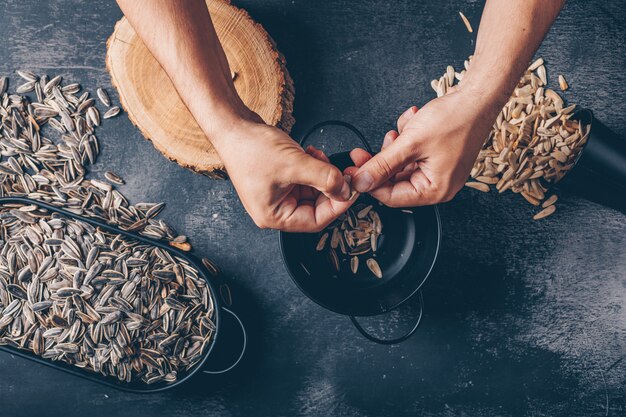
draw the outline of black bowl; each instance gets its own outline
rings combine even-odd
[[[326,251],[316,251],[319,234],[313,233],[293,233],[281,232],[279,236],[284,262],[291,277],[304,294],[323,307],[337,313],[352,316],[370,316],[385,313],[395,308],[416,294],[429,275],[435,263],[441,241],[441,222],[436,206],[426,206],[407,209],[397,209],[381,205],[368,195],[361,195],[355,204],[373,204],[381,219],[383,227],[376,258],[383,272],[383,278],[376,279],[367,268],[361,266],[356,276],[351,272],[348,259],[341,259],[340,270],[336,271],[329,260]],[[331,155],[331,162],[341,169],[353,165],[348,152]]]

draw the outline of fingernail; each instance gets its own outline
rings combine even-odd
[[[366,192],[370,190],[374,182],[374,179],[368,171],[365,171],[356,175],[353,179],[352,185],[357,191],[362,192]]]
[[[344,182],[341,190],[341,194],[344,199],[347,200],[350,198],[351,192],[351,188],[348,182]]]
[[[351,184],[352,178],[350,175],[346,174],[343,175],[344,179],[347,184]]]

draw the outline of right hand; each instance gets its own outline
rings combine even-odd
[[[449,201],[464,185],[481,148],[501,107],[500,102],[492,96],[478,93],[469,85],[461,85],[445,96],[430,101],[418,112],[416,107],[411,107],[400,116],[397,123],[398,130],[387,132],[381,152],[374,156],[362,149],[352,150],[351,156],[357,168],[348,168],[345,172],[353,177],[352,185],[358,192],[367,192],[384,204],[393,207],[408,207],[434,204]]]
[[[350,200],[351,188],[341,171],[330,163],[324,153],[309,146],[306,152],[293,139],[280,129],[264,124],[256,117],[243,119],[231,124],[225,135],[219,140],[217,149],[244,206],[258,227],[277,229],[293,232],[313,232],[320,231],[343,213],[352,205],[356,198]]]

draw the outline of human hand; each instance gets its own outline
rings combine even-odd
[[[497,105],[468,90],[459,89],[428,103],[418,112],[416,107],[411,107],[400,116],[397,122],[397,131],[391,131],[386,134],[381,152],[373,157],[364,149],[356,149],[351,152],[351,156],[356,166],[346,169],[345,173],[352,176],[352,185],[358,192],[367,192],[386,205],[393,207],[401,207],[427,205],[449,201],[463,187],[499,109]]]
[[[262,228],[271,228],[294,232],[315,232],[323,229],[351,206],[355,199],[350,200],[351,189],[340,170],[331,164],[324,153],[312,147],[307,148],[306,152],[282,130],[255,121],[245,120],[232,125],[227,136],[221,139],[218,151],[244,206],[256,224]]]

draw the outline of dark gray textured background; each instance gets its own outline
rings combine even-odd
[[[166,161],[123,116],[108,122],[98,131],[104,149],[93,171],[96,176],[111,168],[128,181],[120,190],[135,201],[166,201],[165,218],[191,238],[197,252],[212,256],[235,284],[243,290],[254,349],[241,369],[223,378],[200,377],[172,392],[143,396],[121,393],[0,352],[0,416],[137,416],[152,415],[175,416],[399,416],[403,415],[532,416],[614,416],[626,414],[626,219],[623,214],[569,194],[561,195],[558,212],[546,221],[533,222],[531,207],[516,195],[462,191],[452,202],[441,206],[444,231],[443,249],[437,271],[425,287],[426,311],[423,325],[416,336],[398,347],[377,346],[359,337],[346,318],[327,312],[301,295],[282,266],[276,232],[258,230],[244,212],[230,183],[203,178]],[[466,32],[456,12],[463,10],[477,29],[483,1],[458,1],[238,0],[267,29],[284,53],[296,87],[296,136],[317,121],[333,118],[354,122],[377,146],[402,110],[413,104],[421,105],[433,97],[428,83],[451,63],[458,67],[473,48],[473,36]],[[111,84],[104,65],[105,43],[121,13],[113,1],[0,1],[0,74],[16,77],[13,71],[22,68],[62,75],[91,89]],[[538,53],[546,59],[551,83],[563,72],[572,86],[565,97],[592,109],[613,130],[626,135],[626,23],[623,1],[569,1]],[[406,328],[410,311],[404,310],[385,319],[369,321],[385,334]],[[336,143],[327,149],[340,150]]]

